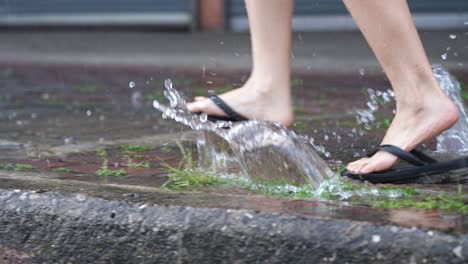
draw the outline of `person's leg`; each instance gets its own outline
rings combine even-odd
[[[406,0],[381,1],[377,0],[344,0],[345,4],[371,47],[389,79],[396,96],[396,115],[381,144],[392,144],[408,151],[452,126],[459,119],[459,110],[440,88],[433,74],[428,60],[412,19]],[[380,151],[370,158],[365,158],[349,164],[347,168],[350,172],[367,173],[388,169],[396,162],[397,158],[390,154]]]
[[[291,124],[293,120],[292,106],[290,90],[291,44],[291,24],[293,9],[293,0],[245,0],[249,18],[253,59],[253,68],[249,80],[240,88],[219,96],[235,110],[245,117],[251,119],[257,119],[275,121],[287,126]],[[187,105],[191,112],[202,112],[212,115],[224,116],[225,114],[210,100],[204,97],[197,97],[194,102]]]

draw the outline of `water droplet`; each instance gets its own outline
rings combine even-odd
[[[453,250],[453,252],[458,258],[463,259],[462,248],[462,246],[460,245],[456,247]]]
[[[372,242],[377,243],[379,243],[381,239],[380,235],[372,235]]]
[[[221,40],[220,45],[224,45],[224,42],[222,41]]]
[[[134,81],[131,81],[129,84],[129,88],[131,88],[131,89],[135,87],[136,85]]]
[[[67,144],[73,144],[74,142],[74,141],[73,137],[68,137],[64,139],[64,143]]]
[[[85,194],[77,194],[76,196],[76,200],[80,202],[83,202],[87,200],[87,195]]]
[[[457,35],[453,34],[450,34],[449,36],[450,40],[451,38],[452,40],[457,38]]]
[[[156,109],[160,109],[160,104],[157,100],[153,100],[153,107]]]
[[[448,56],[448,55],[449,54],[445,53],[441,55],[441,58],[444,60],[446,60]]]
[[[164,83],[166,88],[166,89],[170,90],[173,89],[173,85],[171,79],[166,79]]]
[[[91,116],[92,112],[91,110],[87,110],[86,113],[86,114],[88,117]]]
[[[239,57],[241,55],[237,52],[233,53],[235,54],[235,56]]]
[[[208,115],[206,113],[202,113],[201,115],[200,113],[200,121],[204,123],[208,120]]]
[[[464,25],[468,25],[468,21],[466,21],[465,20]]]
[[[361,76],[365,75],[365,69],[361,68],[359,69],[359,73]]]

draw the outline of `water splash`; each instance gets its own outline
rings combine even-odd
[[[163,113],[163,117],[173,119],[178,122],[187,125],[197,132],[197,142],[199,157],[199,165],[206,168],[214,169],[218,172],[227,173],[239,168],[253,183],[265,183],[286,186],[295,186],[307,184],[317,187],[328,177],[332,176],[333,172],[314,150],[320,148],[314,145],[311,139],[298,135],[279,124],[272,122],[255,120],[236,123],[219,121],[215,123],[208,120],[206,114],[196,115],[189,112],[187,108],[186,103],[177,90],[173,88],[171,80],[165,80],[166,89],[164,93],[170,104],[169,108],[157,101],[153,101],[153,106]]]
[[[460,84],[442,65],[433,65],[432,67],[434,75],[439,83],[441,88],[458,107],[460,110],[460,119],[453,127],[439,135],[436,139],[437,141],[437,147],[436,151],[442,153],[448,153],[456,155],[468,152],[468,118],[461,94],[461,89]],[[370,130],[381,125],[380,120],[384,120],[382,116],[378,116],[380,110],[387,104],[395,100],[395,96],[393,90],[381,91],[377,91],[372,89],[368,89],[369,100],[367,103],[367,108],[356,111],[356,121],[366,130]],[[396,113],[394,109],[392,113]]]
[[[435,76],[444,92],[445,92],[458,107],[460,111],[460,119],[454,126],[437,137],[437,152],[444,152],[456,154],[460,154],[468,152],[468,118],[461,94],[461,87],[459,82],[441,65],[433,65],[433,71]]]

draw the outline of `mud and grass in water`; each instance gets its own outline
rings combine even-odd
[[[74,172],[74,171],[68,168],[62,167],[57,168],[53,169],[54,172],[63,173],[70,173]]]
[[[161,163],[167,168],[168,176],[168,181],[161,187],[176,190],[195,190],[201,188],[222,186],[227,187],[237,188],[275,198],[299,198],[303,199],[318,198],[332,201],[334,200],[347,201],[354,204],[367,205],[378,208],[394,209],[407,208],[413,208],[425,210],[436,210],[466,214],[468,213],[468,195],[464,194],[462,189],[463,185],[459,185],[459,191],[455,194],[448,194],[440,193],[436,195],[420,192],[416,187],[375,186],[356,183],[334,177],[327,179],[324,185],[320,188],[316,189],[311,185],[296,186],[279,184],[268,183],[256,184],[244,179],[231,177],[231,178],[222,177],[214,173],[196,166],[192,158],[192,152],[185,149],[178,143],[183,158],[177,167],[172,167],[166,163]]]
[[[174,190],[192,190],[203,187],[212,187],[230,184],[230,181],[226,179],[223,179],[217,175],[201,168],[198,168],[195,164],[191,150],[184,148],[181,143],[177,143],[177,144],[182,155],[182,159],[179,163],[177,167],[170,166],[167,162],[161,161],[161,164],[167,169],[168,175],[168,181],[163,184],[161,188],[166,188]]]
[[[36,168],[32,165],[28,164],[23,164],[19,163],[15,164],[9,163],[1,163],[0,165],[0,169],[9,170],[17,170],[22,171],[33,170]]]
[[[124,153],[128,154],[146,152],[150,150],[150,148],[145,146],[137,145],[132,145],[124,144],[119,147]]]
[[[108,162],[105,158],[104,160],[100,168],[100,169],[95,172],[98,175],[104,177],[117,177],[126,176],[128,172],[123,169],[116,170],[112,170],[108,168]]]

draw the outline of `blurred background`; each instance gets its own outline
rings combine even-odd
[[[248,24],[243,0],[175,0],[171,1],[157,0],[41,0],[34,1],[26,0],[1,0],[0,5],[0,25],[12,27],[17,26],[85,26],[141,26],[175,28],[193,31],[203,31],[212,30],[228,32],[240,32],[248,30]],[[356,29],[341,0],[295,0],[294,31],[329,31],[354,30]],[[468,0],[448,0],[444,1],[430,0],[408,0],[416,23],[419,29],[443,29],[461,27],[468,18]]]

